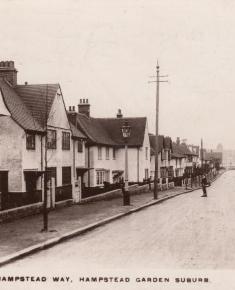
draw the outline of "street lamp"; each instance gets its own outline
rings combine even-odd
[[[128,185],[128,138],[130,137],[131,131],[131,126],[129,126],[128,121],[125,121],[122,127],[121,126],[122,134],[124,139],[125,145],[125,182],[123,194],[123,205],[130,205],[130,199]]]

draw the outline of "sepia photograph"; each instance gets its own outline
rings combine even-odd
[[[95,289],[157,290],[198,289],[202,290],[235,289],[235,135],[235,2],[231,0],[53,0],[0,0],[0,250],[0,289],[74,289],[78,290]]]

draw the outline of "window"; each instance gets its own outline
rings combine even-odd
[[[98,170],[100,171],[96,171],[96,181],[97,185],[103,185],[103,184],[105,180],[105,171]]]
[[[79,140],[78,141],[78,152],[82,153],[83,151],[83,142]]]
[[[166,178],[167,176],[167,169],[165,167],[161,167],[160,170],[160,177],[162,178]]]
[[[106,160],[109,160],[109,147],[106,147]]]
[[[172,151],[168,150],[168,161],[172,160],[171,159],[171,152]]]
[[[100,146],[98,146],[98,160],[102,160],[102,147]]]
[[[149,177],[149,170],[147,169],[145,169],[145,179],[148,179]]]
[[[166,153],[164,149],[163,149],[161,153],[161,158],[162,162],[164,160],[166,160]]]
[[[113,158],[115,161],[116,157],[116,150],[117,149],[113,148]]]
[[[169,178],[173,178],[174,176],[174,171],[173,166],[169,166],[171,167],[168,167],[168,176]]]
[[[31,150],[35,150],[35,135],[33,134],[26,134],[26,149]]]
[[[68,132],[62,132],[62,150],[70,150],[70,133]]]
[[[50,149],[56,149],[56,130],[48,130],[47,133],[47,148]]]
[[[148,147],[146,147],[145,150],[145,159],[148,160]]]
[[[193,160],[192,156],[190,154],[188,157],[188,162],[192,162]]]
[[[62,185],[72,184],[71,183],[71,167],[62,167]]]
[[[47,167],[46,170],[48,171],[47,176],[48,179],[55,178],[55,186],[57,186],[57,174],[56,167]]]

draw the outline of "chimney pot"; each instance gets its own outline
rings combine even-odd
[[[28,82],[26,80],[25,85],[28,85]]]
[[[88,101],[88,99],[82,98],[84,99],[80,99],[80,103],[78,105],[78,113],[86,115],[88,117],[90,117],[90,105]]]

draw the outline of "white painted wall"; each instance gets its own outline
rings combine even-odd
[[[22,174],[23,170],[22,163],[22,144],[24,140],[24,130],[9,116],[0,116],[0,153],[1,151],[0,158],[0,170],[8,170],[8,179],[9,191],[15,192],[22,191]]]

